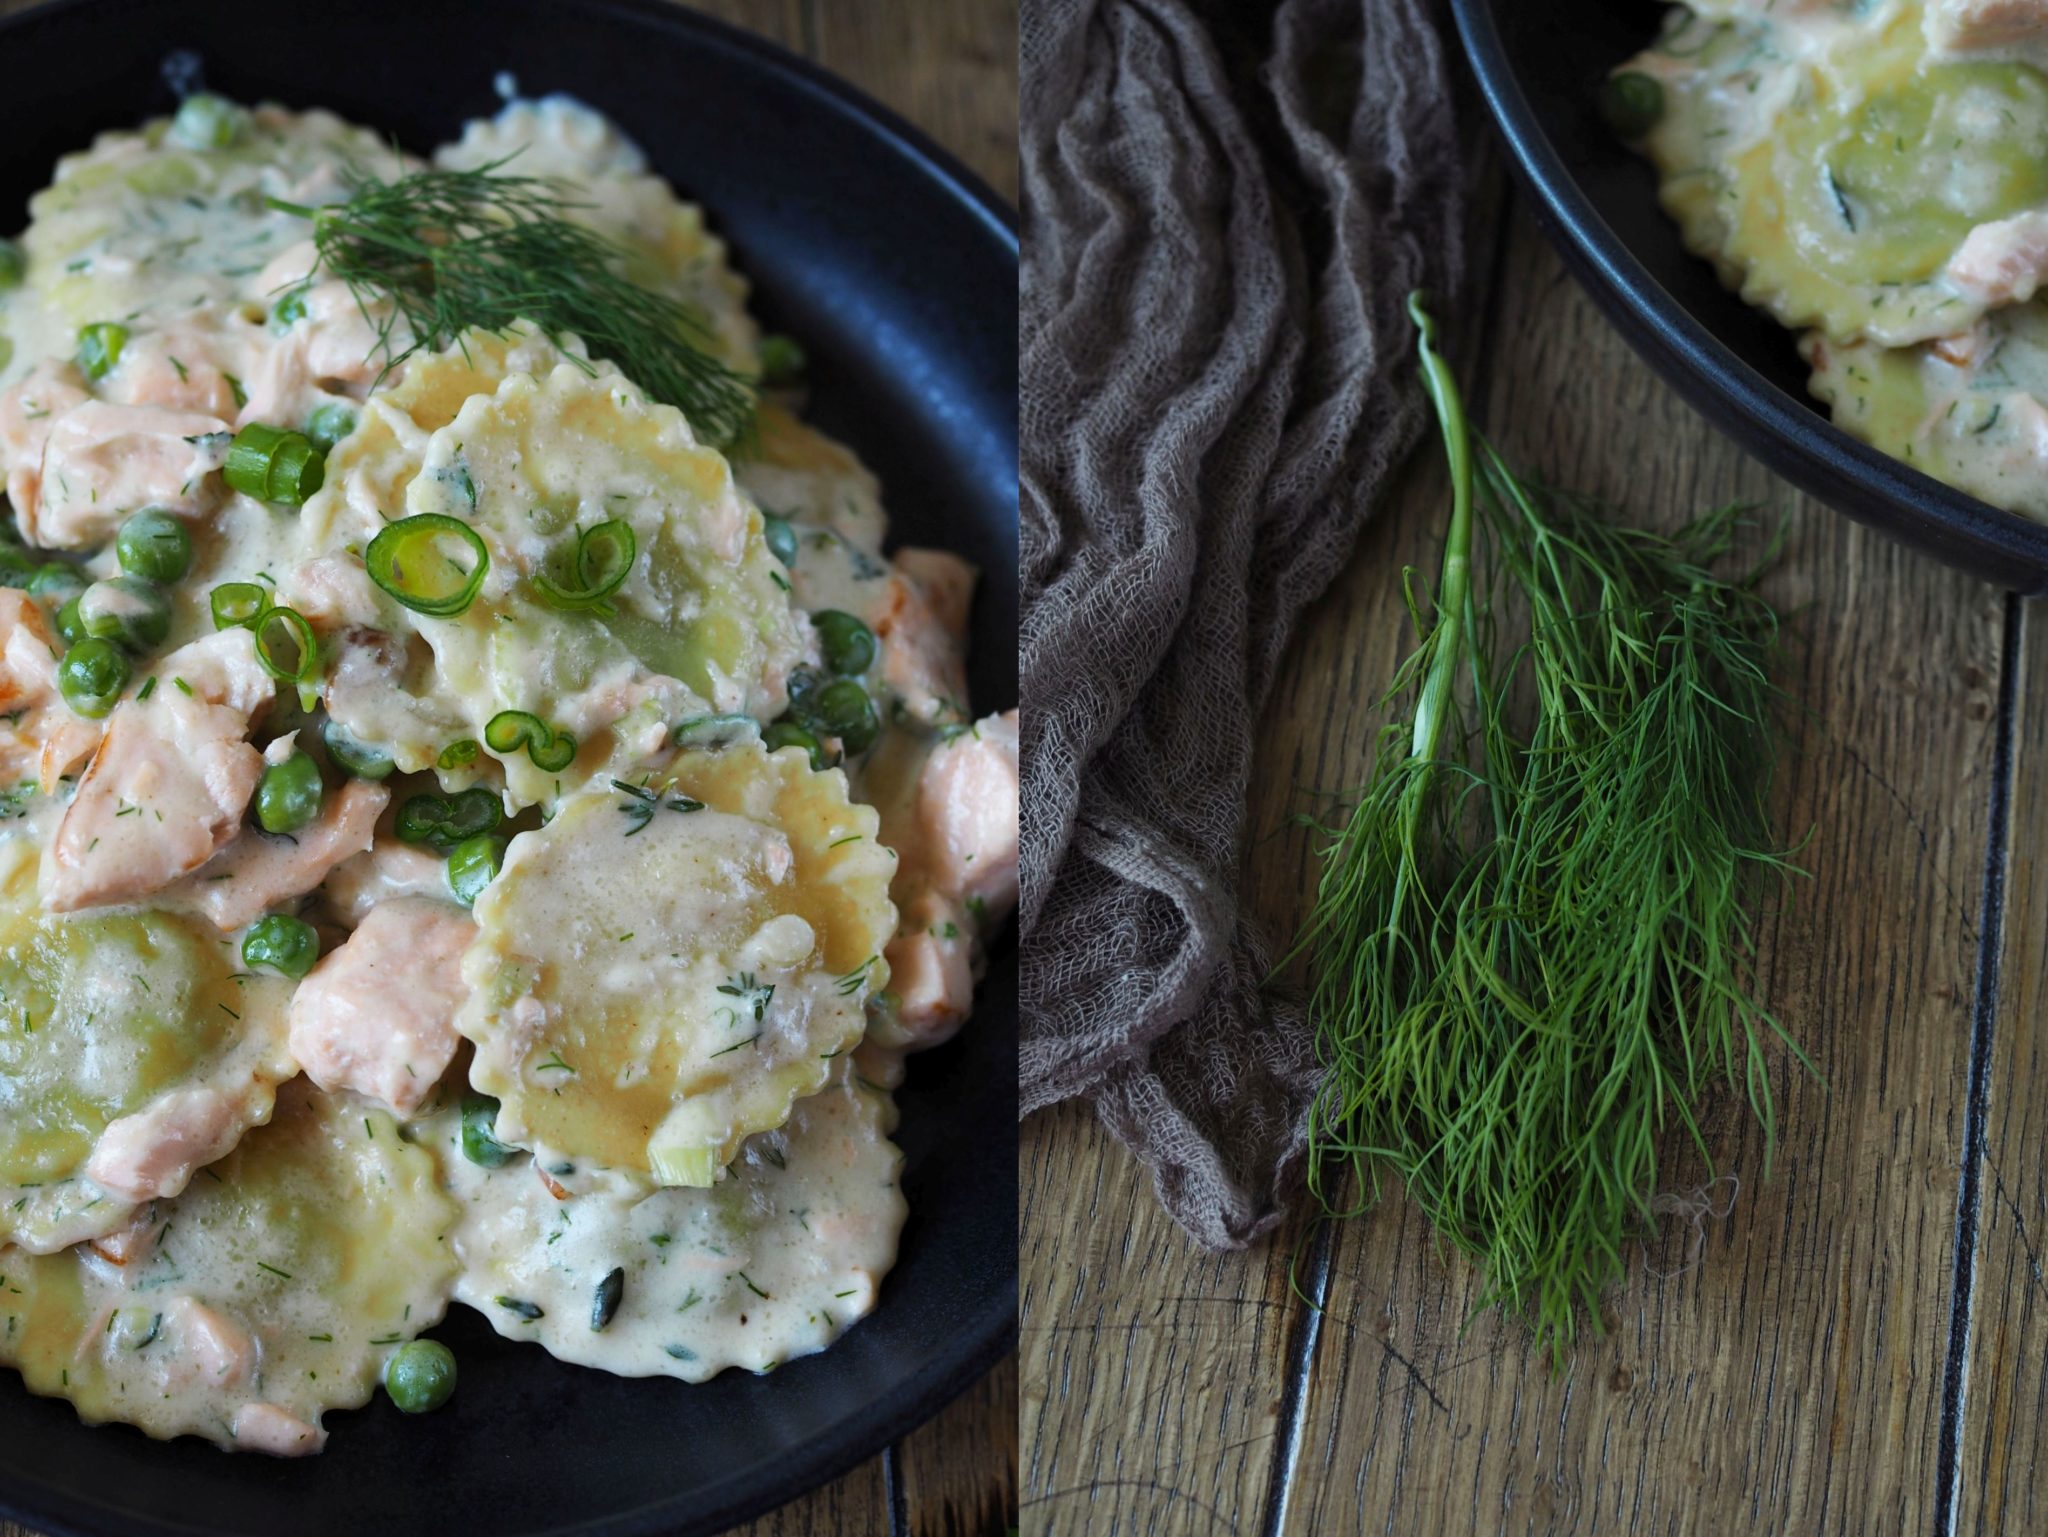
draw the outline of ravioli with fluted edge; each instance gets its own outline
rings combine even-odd
[[[680,411],[646,401],[618,372],[563,362],[539,375],[509,372],[490,394],[473,394],[428,440],[404,500],[405,515],[453,518],[481,537],[491,562],[479,596],[461,615],[413,620],[435,655],[438,688],[461,704],[472,737],[490,743],[486,727],[502,711],[520,711],[584,745],[630,718],[651,717],[657,741],[665,723],[704,710],[773,715],[786,697],[788,673],[807,655],[804,637],[765,542],[760,513],[738,491],[724,455],[698,444]],[[573,585],[580,539],[595,529],[624,534],[625,578],[598,603],[581,605],[553,594]],[[498,751],[509,794],[522,805],[549,799],[566,780],[562,765],[541,766],[527,750]]]
[[[1837,341],[1866,337],[1894,346],[1957,333],[1999,301],[1951,266],[1974,231],[2048,207],[2048,77],[2026,60],[1993,54],[1943,56],[1929,52],[1924,6],[1894,4],[1676,13],[1660,41],[1625,67],[1660,83],[1664,109],[1640,141],[1660,173],[1660,196],[1692,250],[1713,260],[1730,286],[1789,326],[1818,328]]]
[[[462,1156],[458,1115],[450,1109],[421,1131],[421,1142],[439,1150],[463,1213],[452,1238],[462,1265],[455,1293],[506,1338],[536,1342],[561,1359],[627,1376],[667,1375],[698,1383],[732,1366],[760,1373],[825,1347],[873,1308],[907,1211],[898,1183],[901,1155],[888,1139],[897,1117],[888,1089],[901,1074],[895,1055],[867,1048],[835,1058],[826,1088],[797,1102],[784,1126],[748,1138],[726,1179],[707,1189],[637,1190],[615,1184],[568,1196],[524,1155],[489,1170]]]
[[[430,1152],[407,1144],[391,1116],[343,1096],[322,1094],[300,1081],[280,1094],[277,1115],[178,1197],[155,1203],[120,1263],[88,1247],[40,1257],[0,1251],[0,1361],[17,1369],[33,1392],[70,1399],[88,1424],[119,1419],[160,1438],[194,1434],[226,1447],[289,1454],[319,1450],[323,1412],[367,1402],[393,1349],[433,1324],[444,1312],[457,1266],[447,1236],[458,1214]]]
[[[749,739],[716,751],[689,751],[643,782],[599,781],[562,801],[548,825],[513,842],[501,873],[474,908],[479,932],[463,963],[471,994],[455,1025],[476,1047],[471,1082],[502,1101],[501,1124],[508,1139],[680,1185],[711,1185],[748,1135],[778,1126],[794,1102],[824,1085],[832,1059],[861,1039],[867,999],[888,984],[883,952],[896,924],[887,893],[896,857],[876,841],[877,813],[849,800],[843,773],[815,771],[796,748],[769,753]]]
[[[243,974],[233,950],[203,919],[131,908],[50,917],[37,906],[34,850],[21,840],[0,841],[0,1240],[42,1253],[113,1232],[127,1220],[138,1202],[182,1190],[195,1168],[230,1149],[245,1129],[270,1117],[275,1086],[296,1071],[286,1046],[285,1009],[289,988],[281,979]],[[185,1121],[188,1129],[173,1138],[151,1133],[158,1117]]]

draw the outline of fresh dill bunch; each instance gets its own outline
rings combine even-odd
[[[1790,1038],[1755,996],[1753,902],[1765,878],[1796,874],[1773,830],[1769,802],[1779,746],[1778,617],[1755,589],[1760,566],[1730,578],[1715,574],[1748,520],[1738,507],[1708,514],[1667,535],[1621,528],[1589,501],[1528,485],[1471,433],[1429,317],[1414,300],[1425,378],[1444,432],[1455,496],[1433,618],[1408,594],[1421,643],[1397,672],[1371,775],[1346,823],[1328,831],[1317,902],[1294,950],[1310,958],[1311,1010],[1324,1077],[1310,1115],[1310,1187],[1330,1215],[1350,1215],[1375,1198],[1382,1173],[1396,1175],[1441,1235],[1481,1267],[1486,1304],[1522,1314],[1562,1365],[1583,1311],[1597,1323],[1600,1294],[1623,1274],[1625,1245],[1650,1231],[1665,1134],[1679,1127],[1711,1166],[1698,1108],[1713,1080],[1739,1086],[1774,1147],[1767,1041]]]
[[[753,384],[714,356],[703,320],[689,305],[630,280],[628,250],[564,215],[575,207],[565,186],[551,179],[497,174],[496,164],[476,170],[419,170],[387,182],[357,167],[346,172],[347,200],[313,208],[271,198],[271,207],[312,220],[318,259],[315,269],[345,281],[365,315],[375,318],[387,372],[418,351],[446,348],[470,326],[499,333],[524,318],[558,345],[570,334],[580,338],[593,357],[611,360],[648,395],[679,408],[704,440],[725,449],[746,436],[756,407]],[[374,303],[387,299],[393,308],[379,317]]]

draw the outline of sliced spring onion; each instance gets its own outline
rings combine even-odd
[[[284,606],[270,606],[253,622],[258,659],[269,675],[282,680],[304,684],[317,676],[319,665],[319,642],[309,622],[295,610]]]
[[[81,327],[77,340],[77,361],[82,371],[93,380],[101,379],[116,366],[130,334],[126,326],[114,322],[100,322]]]
[[[534,765],[546,772],[559,772],[573,761],[577,748],[576,740],[566,733],[559,732],[529,712],[508,710],[499,712],[486,725],[483,742],[495,753],[505,757],[523,748]]]
[[[447,771],[466,766],[476,761],[480,752],[480,746],[475,739],[465,738],[449,743],[437,757],[437,766]]]
[[[263,613],[269,602],[268,592],[259,583],[239,581],[221,584],[212,589],[210,596],[211,611],[216,630],[253,625]]]
[[[236,432],[221,473],[229,488],[263,502],[298,506],[318,491],[324,480],[325,455],[304,433],[253,422]]]
[[[436,617],[453,617],[467,610],[479,592],[490,563],[487,546],[473,528],[456,518],[437,514],[421,514],[396,521],[383,528],[369,545],[365,556],[369,576],[390,596],[411,610]],[[472,561],[467,568],[449,553],[450,540],[462,545]]]
[[[545,772],[555,773],[566,769],[574,761],[578,748],[575,738],[566,733],[557,732],[545,746],[529,743],[528,756],[535,766]]]
[[[503,820],[503,806],[496,792],[478,786],[450,796],[428,791],[413,795],[400,806],[395,823],[395,833],[403,843],[427,845],[444,854],[471,837],[494,831]]]
[[[551,607],[568,611],[585,611],[604,607],[604,600],[624,583],[637,556],[637,540],[631,526],[622,520],[610,519],[588,528],[579,535],[575,557],[575,569],[579,587],[573,590],[557,582],[543,570],[535,574],[534,585]]]
[[[322,740],[331,759],[342,769],[354,777],[371,780],[381,780],[392,774],[395,764],[390,755],[359,740],[341,724],[330,718],[322,726]]]
[[[686,718],[675,726],[672,735],[674,746],[714,751],[729,746],[750,736],[759,736],[759,725],[753,718],[742,714],[712,713]]]

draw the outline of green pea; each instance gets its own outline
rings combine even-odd
[[[1663,118],[1665,103],[1663,86],[1655,77],[1640,72],[1624,71],[1610,76],[1602,83],[1597,100],[1598,110],[1610,129],[1624,139],[1635,139],[1647,134]]]
[[[770,334],[762,337],[759,346],[762,382],[771,386],[791,386],[801,383],[807,370],[807,355],[804,348],[794,338],[781,334]]]
[[[38,566],[28,584],[28,592],[59,608],[77,598],[87,588],[87,580],[77,567],[62,561],[51,561]]]
[[[324,789],[318,765],[310,755],[298,750],[281,763],[271,765],[265,770],[257,790],[255,800],[258,822],[265,831],[275,834],[291,833],[307,825],[319,816],[324,796]]]
[[[499,873],[505,841],[490,834],[479,834],[463,840],[450,851],[446,868],[446,878],[451,893],[462,906],[470,907]]]
[[[432,1340],[415,1340],[401,1347],[392,1357],[386,1368],[384,1382],[385,1388],[395,1407],[407,1414],[427,1413],[443,1406],[455,1391],[457,1380],[457,1360],[447,1346]]]
[[[319,938],[312,926],[296,918],[284,915],[270,915],[261,919],[249,929],[242,946],[243,961],[251,968],[268,967],[294,979],[302,978],[311,970],[319,955]]]
[[[31,589],[36,572],[39,568],[38,564],[28,552],[17,546],[0,545],[0,587],[22,589]]]
[[[74,596],[65,601],[58,609],[54,617],[54,624],[59,636],[67,645],[74,645],[86,638],[86,632],[79,612],[80,596]]]
[[[298,321],[305,318],[306,310],[303,288],[296,288],[286,293],[274,306],[270,318],[270,328],[274,334],[282,334]]]
[[[92,583],[78,598],[79,616],[87,635],[117,644],[137,654],[158,647],[169,637],[171,610],[167,593],[153,583],[137,577],[125,575]]]
[[[786,568],[793,568],[798,550],[797,536],[788,519],[773,513],[765,513],[763,517],[764,537],[770,551]]]
[[[321,738],[330,758],[345,772],[355,777],[368,780],[382,780],[392,773],[395,765],[391,756],[379,749],[363,743],[344,727],[330,718],[322,726]]]
[[[874,662],[877,650],[877,642],[873,630],[855,615],[840,610],[825,610],[812,614],[812,622],[818,634],[826,664],[833,673],[846,676],[855,676],[865,673]]]
[[[494,1134],[499,1101],[471,1090],[463,1095],[461,1114],[461,1145],[464,1156],[472,1163],[485,1168],[500,1168],[516,1156],[518,1149],[498,1141]]]
[[[328,402],[316,409],[309,418],[303,434],[324,452],[330,450],[342,439],[354,430],[357,420],[356,413],[347,406],[338,402]]]
[[[72,645],[59,664],[58,679],[60,692],[75,713],[91,718],[102,718],[111,711],[130,679],[131,669],[127,658],[112,642],[87,636]]]
[[[77,340],[77,362],[89,379],[100,380],[116,366],[130,334],[125,326],[112,322],[100,322],[81,327]]]
[[[0,289],[13,288],[20,284],[25,274],[26,258],[19,245],[11,240],[0,239]]]
[[[839,736],[848,755],[858,755],[870,747],[879,733],[879,718],[872,701],[865,689],[854,679],[841,679],[828,685],[817,694],[812,704],[813,722],[829,734]]]
[[[162,508],[148,507],[137,512],[125,521],[116,537],[116,555],[122,570],[132,576],[162,583],[171,583],[180,579],[190,568],[193,553],[190,535],[182,521]]]
[[[821,771],[829,766],[822,744],[815,734],[793,721],[784,720],[772,723],[763,730],[762,737],[764,747],[771,752],[787,747],[801,747],[808,753],[813,769]]]
[[[213,93],[200,92],[187,97],[172,119],[168,136],[184,147],[199,150],[225,149],[236,143],[248,126],[248,115],[245,109]]]

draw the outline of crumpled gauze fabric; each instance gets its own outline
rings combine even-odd
[[[1197,1242],[1216,1248],[1248,1245],[1278,1221],[1301,1175],[1316,1056],[1302,1007],[1265,986],[1272,953],[1236,894],[1254,735],[1296,617],[1337,573],[1390,473],[1425,424],[1404,300],[1418,286],[1453,291],[1461,275],[1462,191],[1444,42],[1427,0],[1285,0],[1262,8],[1161,0],[1027,0],[1022,15],[1024,232],[1021,306],[1024,1040],[1020,1066],[1023,1111],[1085,1096],[1115,1136],[1154,1171],[1159,1199]]]

